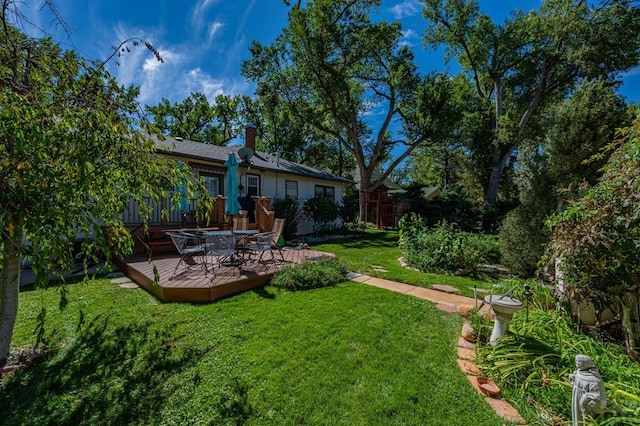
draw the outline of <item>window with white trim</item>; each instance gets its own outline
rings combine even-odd
[[[247,196],[259,196],[260,194],[260,176],[258,175],[248,174],[246,175],[247,191]]]

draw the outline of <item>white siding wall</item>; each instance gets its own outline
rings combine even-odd
[[[284,198],[286,193],[286,180],[298,182],[298,198],[301,203],[309,199],[314,197],[316,185],[329,186],[335,188],[335,202],[342,202],[344,184],[340,182],[319,179],[269,171],[258,171],[253,169],[248,172],[251,174],[259,174],[261,177],[261,190],[260,195],[273,198]],[[313,232],[313,223],[302,215],[298,228],[298,234],[308,234]],[[246,170],[241,170],[240,180],[246,187],[246,182],[244,174]],[[338,226],[341,223],[339,218],[334,225]]]

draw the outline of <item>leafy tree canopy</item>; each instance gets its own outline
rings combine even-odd
[[[51,271],[68,269],[76,264],[74,246],[80,240],[83,255],[110,254],[109,246],[100,228],[107,227],[112,230],[110,244],[125,252],[131,248],[131,240],[122,223],[121,214],[131,197],[144,208],[148,199],[160,199],[166,189],[180,180],[178,168],[154,154],[154,143],[142,134],[147,127],[136,101],[137,89],[120,87],[109,75],[101,63],[89,62],[71,51],[64,51],[49,38],[32,39],[11,25],[10,18],[16,16],[16,4],[3,1],[0,31],[0,231],[3,253],[0,286],[0,365],[6,361],[18,305],[18,295],[21,258],[31,260],[39,284],[47,283]],[[81,237],[95,235],[95,241]]]
[[[240,118],[240,106],[241,98],[224,95],[218,95],[211,105],[203,93],[195,92],[181,102],[172,104],[165,97],[155,106],[146,106],[146,111],[150,114],[155,125],[163,134],[180,137],[194,141],[223,146],[241,133],[242,125]]]
[[[503,24],[494,23],[489,16],[481,12],[477,0],[422,0],[427,26],[424,37],[426,43],[433,46],[444,45],[449,59],[455,59],[473,83],[478,99],[479,112],[486,125],[477,127],[480,137],[476,138],[475,150],[486,152],[482,156],[491,162],[486,173],[485,201],[492,203],[496,201],[501,177],[515,149],[526,139],[531,139],[531,123],[545,106],[563,98],[583,79],[603,78],[612,81],[622,72],[637,65],[640,56],[640,10],[632,0],[602,1],[547,0],[536,10],[525,13],[516,10]],[[489,139],[483,136],[487,128],[491,131]]]
[[[286,104],[283,109],[293,119],[307,123],[324,135],[326,141],[336,141],[354,157],[361,178],[361,189],[368,190],[375,188],[418,146],[438,140],[438,135],[447,133],[456,117],[452,112],[451,82],[443,75],[419,76],[413,55],[407,47],[400,46],[400,27],[397,23],[373,22],[370,17],[380,5],[380,0],[318,0],[306,2],[305,7],[293,7],[289,13],[289,25],[271,46],[265,46],[255,41],[250,47],[252,58],[243,64],[242,72],[248,79],[257,83],[259,97]],[[376,168],[383,168],[382,176],[376,182],[371,179]],[[367,118],[374,112],[380,119],[374,122]]]

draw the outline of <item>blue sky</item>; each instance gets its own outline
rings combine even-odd
[[[31,10],[23,10],[37,26],[53,36],[66,48],[74,48],[87,58],[102,60],[112,54],[112,47],[130,37],[139,37],[149,41],[158,49],[165,60],[163,64],[157,62],[151,53],[139,46],[127,54],[110,63],[110,70],[120,83],[140,86],[141,92],[139,100],[142,104],[156,104],[163,97],[173,102],[180,102],[192,92],[204,92],[211,101],[216,94],[253,94],[253,88],[240,74],[241,61],[249,57],[248,46],[254,39],[266,44],[271,43],[286,25],[287,10],[282,0],[202,0],[186,1],[164,0],[56,0],[58,11],[72,30],[70,39],[47,14],[39,11],[43,0],[32,0],[21,3],[23,8],[31,6]],[[441,69],[443,64],[437,53],[423,50],[420,37],[425,27],[419,0],[383,0],[380,17],[389,20],[398,20],[402,23],[406,42],[415,47],[418,63],[422,70]],[[491,15],[496,22],[502,22],[512,9],[518,8],[525,11],[540,6],[540,0],[503,1],[491,0],[479,0],[483,11]],[[640,100],[640,70],[636,69],[626,75],[621,92],[629,100]]]

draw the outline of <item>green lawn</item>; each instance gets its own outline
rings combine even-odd
[[[346,262],[351,271],[411,284],[428,287],[434,284],[447,284],[460,289],[463,295],[473,297],[473,287],[490,290],[496,285],[493,281],[450,275],[420,272],[405,267],[400,264],[399,259],[404,255],[398,247],[398,231],[368,230],[365,235],[312,244],[313,249],[337,254],[339,258]],[[501,288],[495,291],[500,292]]]
[[[429,302],[348,281],[333,288],[288,293],[269,287],[206,305],[161,304],[142,290],[126,290],[104,279],[68,285],[70,305],[62,312],[57,309],[58,295],[53,289],[21,292],[14,348],[32,346],[37,313],[44,304],[48,312],[46,337],[55,354],[46,361],[0,383],[0,417],[5,424],[233,424],[454,425],[504,425],[470,385],[456,364],[456,343],[461,325],[460,317],[440,312]]]

